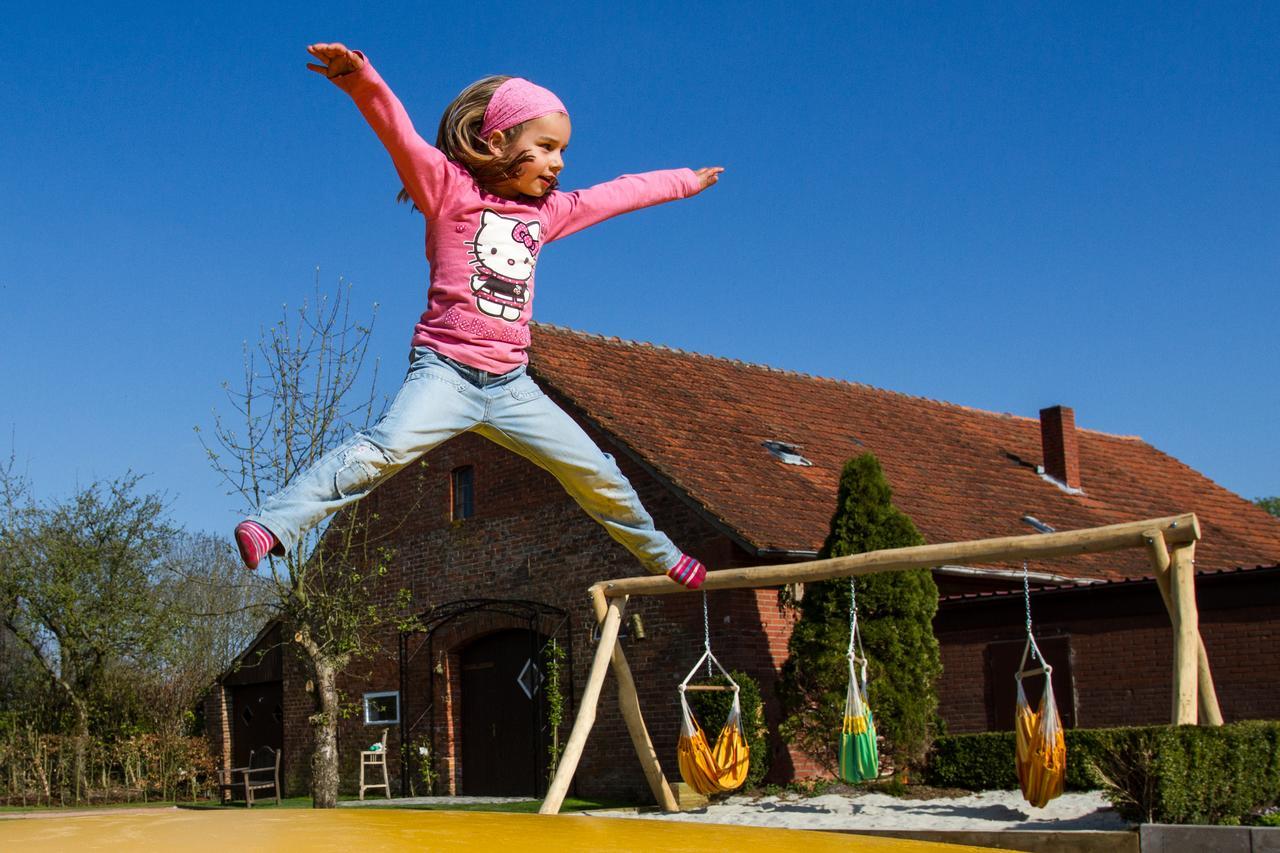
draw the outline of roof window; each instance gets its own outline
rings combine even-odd
[[[812,467],[813,463],[799,453],[799,446],[779,441],[768,440],[761,444],[776,458],[786,464],[808,467]]]
[[[1038,532],[1044,534],[1053,533],[1057,532],[1054,527],[1041,521],[1035,517],[1030,515],[1023,515],[1021,520],[1032,527]]]

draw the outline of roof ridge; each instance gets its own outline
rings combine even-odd
[[[613,342],[628,346],[664,351],[679,355],[726,363],[782,375],[867,389],[876,392],[1004,420],[1020,420],[1039,424],[1039,418],[1007,412],[997,412],[968,405],[909,393],[853,380],[825,376],[722,356],[698,352],[651,342],[635,340],[580,330],[565,326],[538,321],[530,321],[531,326],[607,342]],[[1076,426],[1078,431],[1122,440],[1144,442],[1140,436],[1110,433],[1100,430]]]

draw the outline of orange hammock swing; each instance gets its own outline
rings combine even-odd
[[[745,783],[749,768],[749,750],[742,725],[738,685],[711,652],[708,624],[706,618],[706,596],[704,592],[705,651],[679,686],[682,723],[677,753],[680,773],[685,782],[701,795],[734,791]],[[687,695],[688,690],[732,690],[733,698],[729,714],[713,746],[709,744],[706,735],[689,705]],[[710,673],[712,663],[728,681],[728,685],[689,685],[705,661]]]
[[[1015,679],[1017,684],[1017,704],[1015,713],[1016,769],[1022,794],[1031,805],[1040,808],[1063,793],[1066,770],[1066,752],[1064,732],[1054,696],[1051,677],[1052,668],[1045,660],[1036,643],[1031,628],[1029,592],[1024,562],[1024,595],[1027,617],[1027,640]],[[1044,688],[1038,710],[1031,709],[1024,690],[1023,678],[1044,675]],[[1028,654],[1041,665],[1027,670]]]

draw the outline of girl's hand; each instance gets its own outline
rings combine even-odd
[[[307,69],[322,74],[331,79],[358,70],[364,66],[365,61],[361,56],[340,43],[318,43],[307,46],[308,52],[325,64],[307,63]]]
[[[699,181],[699,192],[718,182],[719,176],[725,169],[722,167],[705,167],[695,171],[695,174]]]

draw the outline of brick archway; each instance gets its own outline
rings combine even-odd
[[[412,778],[416,795],[426,793],[421,764],[428,759],[436,775],[431,793],[455,795],[464,790],[461,759],[462,701],[462,651],[476,641],[499,632],[521,630],[558,643],[565,651],[564,679],[560,688],[567,701],[566,718],[572,717],[573,687],[573,657],[571,619],[567,612],[551,605],[523,600],[488,599],[465,599],[444,604],[420,616],[418,629],[401,633],[399,647],[400,683],[403,708],[401,717],[402,767],[402,794],[410,794],[409,783]]]

